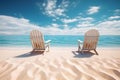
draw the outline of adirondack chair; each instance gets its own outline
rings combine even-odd
[[[31,42],[33,49],[33,51],[45,51],[47,48],[47,51],[49,51],[50,43],[51,40],[49,40],[45,42],[44,43],[44,38],[42,34],[39,30],[32,30],[30,34]]]
[[[85,33],[84,42],[83,42],[80,40],[78,40],[78,51],[82,53],[84,53],[84,51],[89,51],[94,50],[94,51],[98,56],[98,52],[96,50],[97,45],[99,36],[99,32],[97,30],[93,29],[90,30]],[[81,45],[81,44],[83,44],[82,48]]]

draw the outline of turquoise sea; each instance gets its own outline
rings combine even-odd
[[[28,35],[0,35],[0,47],[15,47],[13,46],[22,47],[31,47],[30,36]],[[84,36],[80,35],[45,35],[44,38],[46,40],[52,40],[51,42],[51,46],[58,47],[62,46],[67,47],[67,46],[72,47],[77,46],[77,41],[78,39],[83,40],[84,40]],[[120,35],[102,35],[99,37],[98,46],[99,47],[120,47]]]

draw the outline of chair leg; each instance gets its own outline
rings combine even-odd
[[[97,56],[99,54],[97,52],[94,48],[94,50]]]
[[[47,48],[47,52],[49,52],[49,45],[50,47],[49,43],[46,47]]]
[[[78,53],[80,50],[79,45],[78,47]]]
[[[36,52],[35,51],[34,48],[31,52],[32,53]]]
[[[48,46],[48,53],[49,51],[49,44]]]
[[[35,49],[33,49],[32,52],[35,52]]]
[[[84,52],[85,51],[81,50],[81,54],[84,54]]]
[[[80,52],[81,51],[81,47],[79,45],[78,47],[78,52]]]

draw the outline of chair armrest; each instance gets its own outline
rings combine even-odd
[[[45,44],[47,44],[51,42],[51,40],[47,40],[46,42],[45,40]]]
[[[78,40],[78,51],[81,51],[81,45],[83,42],[84,41]]]
[[[47,40],[46,42],[45,40],[45,46],[48,50],[46,51],[49,52],[49,49],[51,40]]]
[[[78,39],[78,43],[83,43],[83,41],[79,40]]]

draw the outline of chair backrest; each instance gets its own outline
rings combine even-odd
[[[85,33],[84,41],[83,46],[83,48],[81,49],[86,50],[92,50],[96,49],[97,44],[99,35],[99,33],[96,29],[92,29],[88,31]]]
[[[32,45],[33,49],[41,50],[45,50],[44,38],[43,37],[42,33],[38,30],[32,30],[30,34],[31,40]]]

